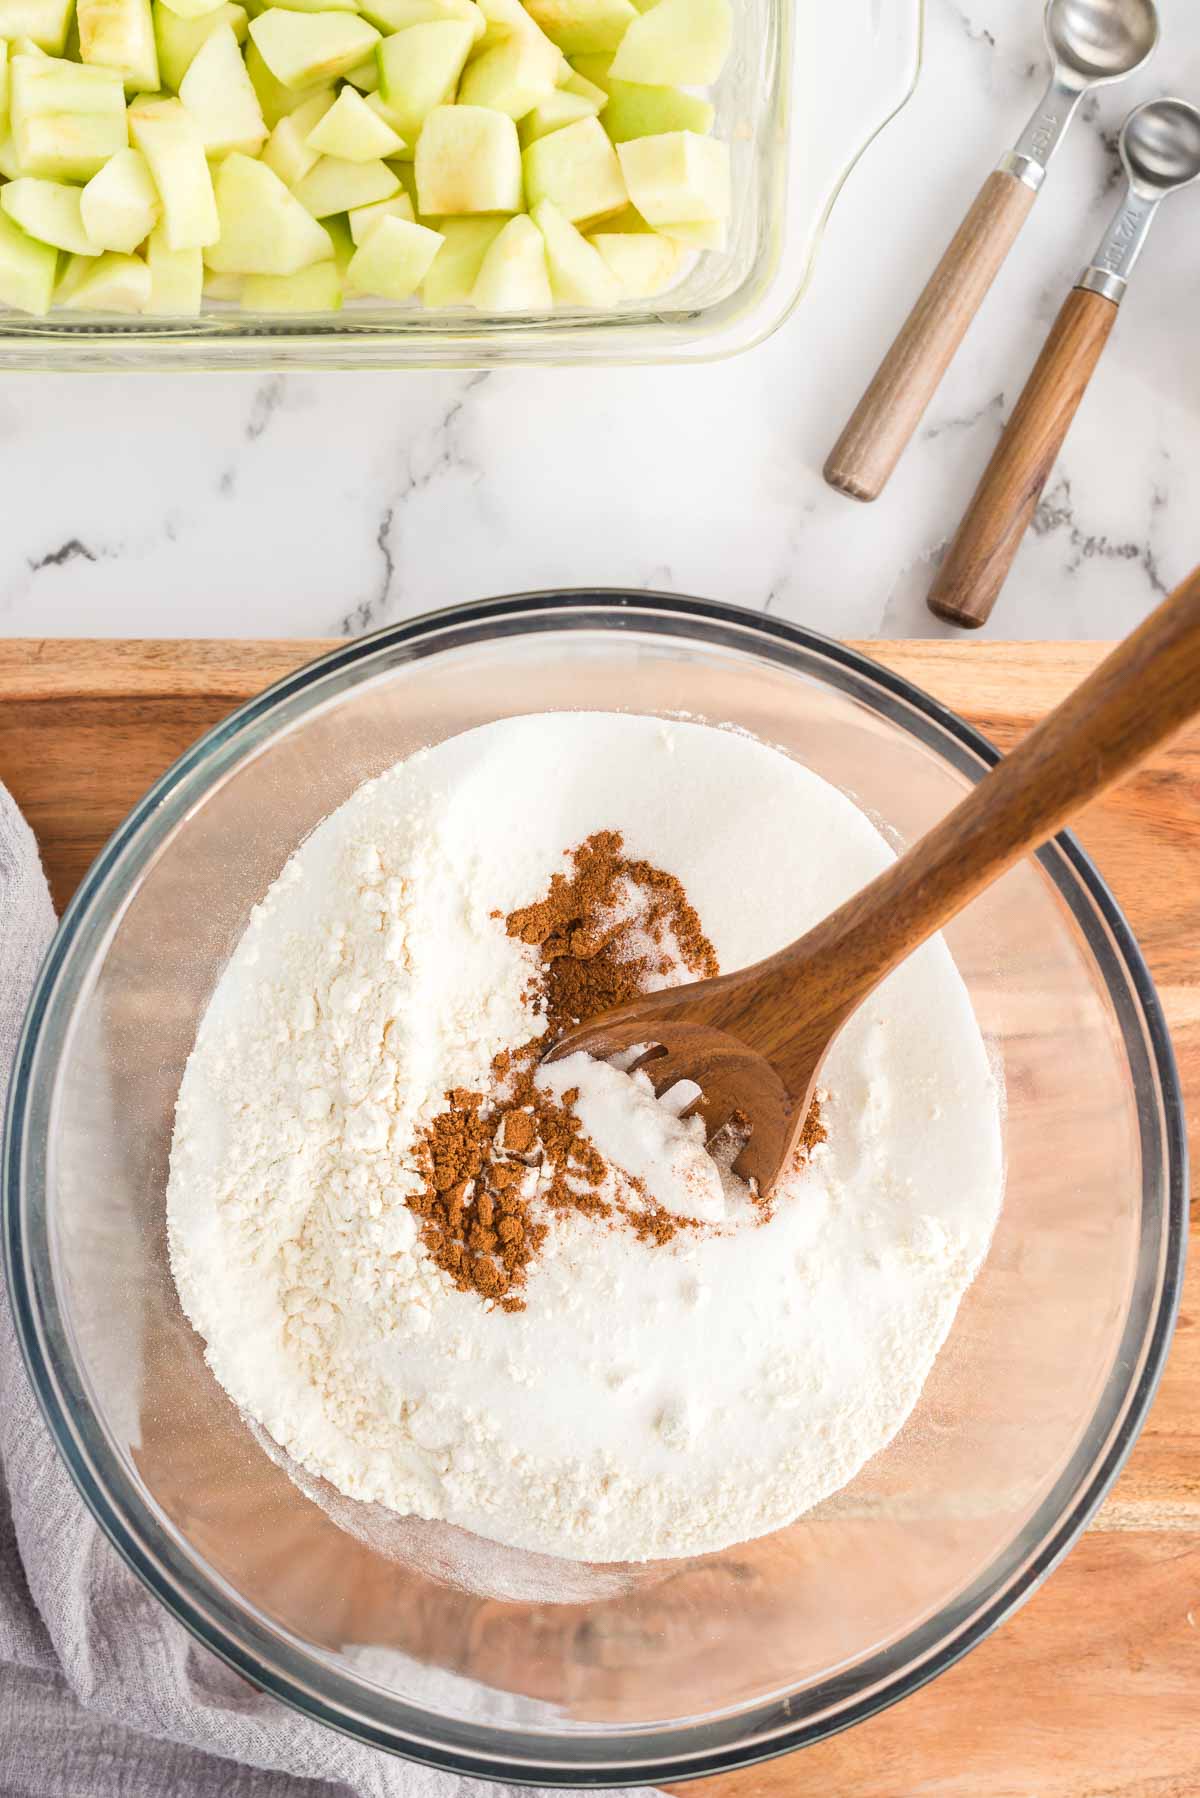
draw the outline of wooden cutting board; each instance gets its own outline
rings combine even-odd
[[[941,1679],[871,1722],[810,1750],[706,1784],[720,1798],[1110,1798],[1196,1798],[1200,1793],[1200,1273],[1192,1266],[1169,1366],[1146,1428],[1120,1480],[1085,1537],[1025,1608]],[[57,904],[63,905],[105,838],[144,789],[188,743],[240,702],[326,646],[315,642],[0,642],[0,772],[37,832]],[[1131,920],[1159,986],[1179,1057],[1196,1155],[1200,1111],[1200,729],[1195,729],[1087,816],[1079,832]],[[1087,673],[1103,651],[1096,645],[881,643],[863,647],[965,716],[1006,747]]]

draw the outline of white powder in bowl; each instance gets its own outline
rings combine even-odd
[[[502,915],[540,900],[567,853],[599,830],[621,831],[626,849],[680,879],[726,972],[781,948],[886,865],[893,853],[854,803],[788,757],[738,733],[652,718],[588,712],[503,720],[424,751],[359,790],[300,847],[256,910],[208,1006],[180,1089],[168,1196],[169,1245],[179,1294],[222,1387],[299,1465],[346,1495],[544,1554],[590,1561],[631,1561],[704,1552],[778,1528],[845,1483],[894,1436],[912,1408],[992,1235],[1003,1187],[999,1096],[965,988],[942,942],[931,942],[885,983],[840,1037],[824,1074],[827,1141],[783,1187],[766,1223],[671,1106],[652,1103],[637,1078],[598,1067],[544,1070],[542,1082],[580,1088],[577,1111],[597,1148],[668,1208],[704,1222],[662,1244],[575,1213],[556,1215],[514,1312],[457,1289],[426,1252],[409,1199],[422,1189],[417,1143],[453,1088],[485,1090],[494,1056],[541,1033],[526,997],[540,952],[507,935]]]

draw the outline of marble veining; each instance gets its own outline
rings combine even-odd
[[[886,495],[872,508],[857,507],[824,487],[819,467],[847,412],[988,168],[1021,128],[1045,77],[1037,0],[928,0],[927,58],[917,97],[870,151],[837,205],[812,288],[791,323],[758,351],[714,367],[399,375],[10,376],[0,397],[4,529],[0,539],[0,634],[351,636],[428,608],[491,593],[565,585],[621,585],[691,592],[750,605],[837,635],[953,635],[924,606],[927,585],[1065,293],[1091,252],[1114,200],[1116,130],[1130,105],[1167,90],[1200,98],[1200,10],[1192,0],[1164,0],[1164,44],[1144,74],[1085,103],[1019,245]],[[987,634],[1006,637],[1108,637],[1129,628],[1200,556],[1200,191],[1165,206],[1100,370]]]

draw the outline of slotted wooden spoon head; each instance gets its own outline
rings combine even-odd
[[[730,1004],[741,977],[731,976],[645,996],[570,1030],[545,1058],[553,1062],[580,1051],[603,1061],[643,1046],[647,1052],[634,1065],[649,1078],[658,1097],[686,1079],[702,1089],[689,1111],[703,1117],[709,1142],[729,1126],[749,1132],[732,1168],[741,1179],[755,1181],[761,1195],[768,1195],[793,1156],[808,1110],[817,1065],[796,1090],[791,1090],[774,1065],[740,1038],[733,1018],[740,1007]]]

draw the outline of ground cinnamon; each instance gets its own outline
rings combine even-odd
[[[527,1001],[548,1028],[520,1049],[503,1051],[492,1061],[493,1094],[456,1090],[447,1094],[447,1108],[427,1127],[417,1149],[424,1186],[408,1203],[420,1219],[423,1245],[456,1286],[510,1311],[522,1309],[527,1269],[545,1241],[549,1225],[534,1218],[531,1201],[536,1188],[538,1215],[577,1213],[602,1223],[631,1227],[643,1241],[662,1244],[699,1223],[664,1210],[635,1178],[624,1181],[611,1201],[602,1193],[608,1168],[575,1114],[576,1090],[551,1100],[535,1083],[533,1070],[562,1030],[680,975],[706,979],[719,973],[717,956],[679,880],[649,863],[625,857],[620,832],[598,832],[569,854],[570,872],[553,875],[545,898],[504,918],[508,934],[542,951],[541,975],[531,983]],[[803,1159],[826,1135],[815,1103],[796,1154]]]

